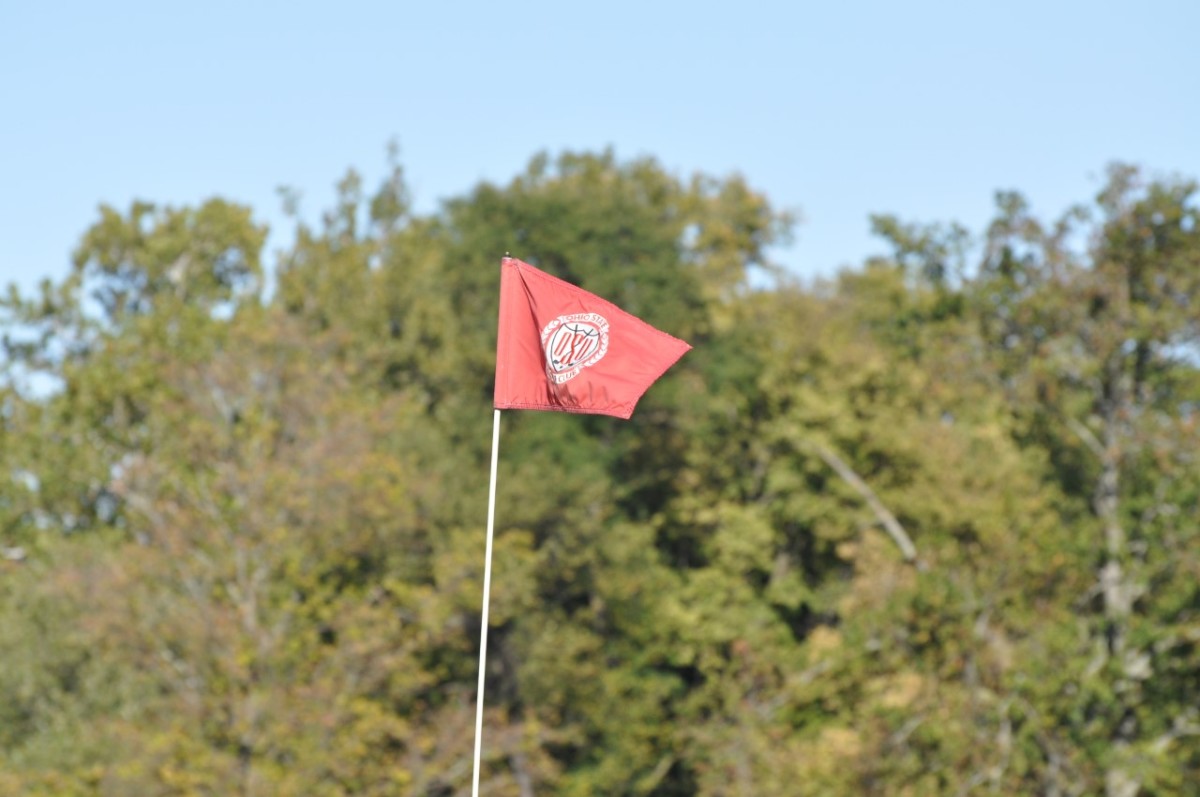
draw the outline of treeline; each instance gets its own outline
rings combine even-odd
[[[68,276],[2,302],[5,368],[0,403],[0,794],[70,797],[469,794],[500,256],[507,251],[602,296],[696,346],[646,397],[631,420],[509,412],[503,422],[482,792],[493,797],[1040,794],[1121,797],[1196,793],[1200,772],[1200,218],[1195,184],[1115,165],[1095,201],[1044,221],[1015,193],[998,194],[995,221],[973,238],[961,227],[872,220],[893,253],[817,285],[801,285],[772,265],[768,254],[792,223],[741,178],[675,177],[653,161],[570,154],[537,158],[507,186],[484,184],[427,216],[412,212],[399,166],[371,191],[352,173],[319,225],[300,221],[269,276],[263,265],[266,231],[247,208],[216,199],[197,207],[106,207],[80,241]]]

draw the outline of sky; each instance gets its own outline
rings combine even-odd
[[[285,247],[289,227],[276,189],[284,185],[300,192],[302,216],[314,221],[333,200],[333,184],[353,166],[371,188],[385,174],[387,142],[395,140],[419,212],[436,212],[442,200],[465,194],[481,181],[507,183],[538,151],[597,151],[610,146],[621,160],[650,155],[678,176],[742,174],[778,208],[801,214],[794,241],[774,256],[800,278],[824,277],[886,249],[868,230],[870,213],[893,213],[910,222],[960,222],[979,232],[990,218],[994,191],[1017,188],[1047,218],[1096,194],[1108,162],[1138,163],[1150,173],[1200,178],[1200,4],[1190,0],[811,2],[605,0],[600,2],[272,2],[0,2],[0,285],[66,276],[72,250],[104,202],[124,210],[136,198],[180,207],[217,195],[250,205],[272,229],[269,249]]]

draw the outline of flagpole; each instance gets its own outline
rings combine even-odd
[[[494,519],[501,410],[495,408],[493,430],[487,518],[487,528],[485,562],[482,609],[480,653],[478,675],[474,755],[472,789],[472,797],[478,797],[479,789],[479,775],[481,754],[487,643],[488,634],[492,549],[493,545]]]

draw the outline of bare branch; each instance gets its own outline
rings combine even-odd
[[[640,794],[648,794],[654,791],[655,787],[664,779],[677,760],[674,754],[666,753],[658,762],[654,769],[638,781],[635,787]]]
[[[509,760],[512,771],[518,787],[518,792],[520,797],[534,797],[535,793],[533,779],[529,773],[526,759],[523,753],[519,752],[515,752],[509,755]]]
[[[1103,460],[1106,455],[1106,451],[1105,447],[1091,430],[1084,424],[1075,418],[1068,416],[1065,419],[1067,425],[1081,440],[1090,451],[1099,459]]]
[[[1184,715],[1179,715],[1174,718],[1171,729],[1157,738],[1151,745],[1151,750],[1156,754],[1163,754],[1177,738],[1200,735],[1200,722],[1197,721],[1196,712],[1192,711]]]
[[[849,465],[829,448],[813,442],[812,447],[825,463],[831,467],[837,474],[861,495],[887,533],[899,548],[908,563],[917,563],[917,551],[913,542],[895,516],[891,513],[865,481],[855,473]]]

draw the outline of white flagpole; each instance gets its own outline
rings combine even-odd
[[[472,797],[479,797],[479,776],[482,741],[482,732],[487,644],[491,571],[498,456],[501,411],[495,408],[494,415],[487,522],[487,528],[482,613],[482,621],[478,678],[473,772]]]

